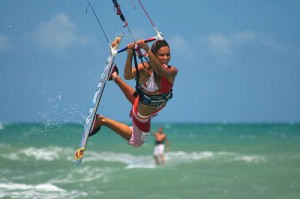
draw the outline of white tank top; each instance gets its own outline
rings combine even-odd
[[[154,73],[153,71],[150,77],[144,84],[140,85],[141,88],[147,92],[149,92],[149,93],[158,91],[159,89],[155,81],[154,77]]]

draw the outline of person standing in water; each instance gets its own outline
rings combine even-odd
[[[165,164],[166,162],[164,153],[165,151],[165,145],[167,149],[168,152],[170,149],[170,145],[166,135],[163,131],[164,130],[160,127],[157,132],[151,134],[155,137],[155,141],[154,154],[154,159],[157,165]]]

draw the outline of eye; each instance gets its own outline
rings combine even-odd
[[[164,56],[168,56],[169,58],[170,54],[168,53],[166,54],[159,54],[159,56],[164,57]]]

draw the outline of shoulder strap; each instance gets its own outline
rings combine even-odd
[[[138,68],[137,57],[136,53],[134,48],[132,49],[133,51],[134,61],[136,72],[136,83],[135,88],[136,90],[134,94],[132,94],[136,97],[138,96],[139,90],[139,80],[140,76]]]

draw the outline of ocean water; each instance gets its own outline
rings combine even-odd
[[[83,131],[83,125],[74,123],[60,124],[39,123],[11,124],[0,123],[0,198],[57,199],[65,198],[72,199],[78,198],[131,199],[197,199],[201,198],[210,199],[300,199],[300,124],[153,124],[153,130],[162,125],[167,134],[171,145],[171,150],[166,155],[167,164],[163,166],[156,166],[152,156],[154,139],[150,136],[143,148],[135,148],[128,146],[126,142],[107,128],[103,127],[100,133],[90,138],[82,165],[78,167],[73,162],[73,155],[77,148]]]

